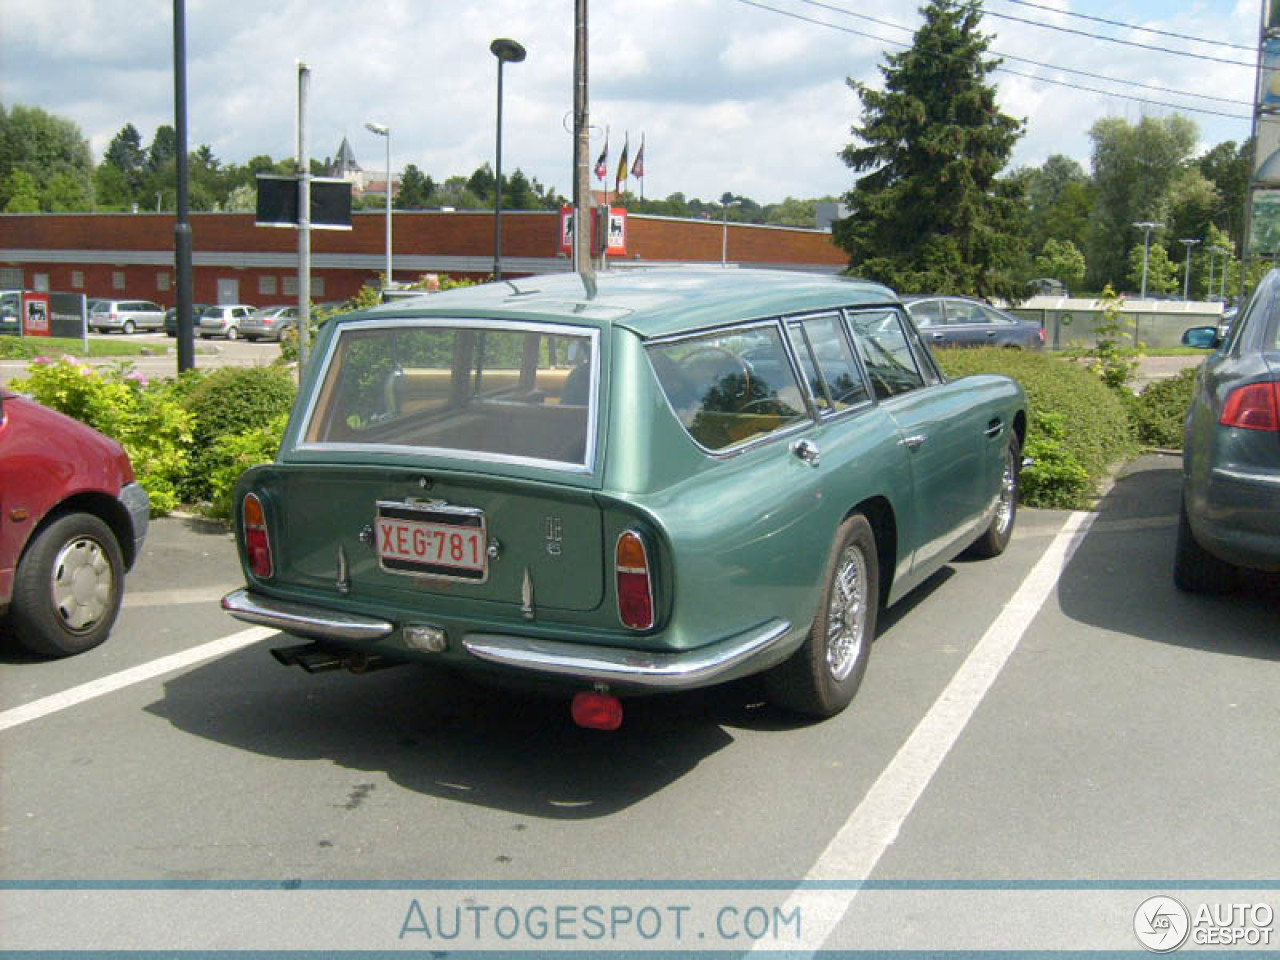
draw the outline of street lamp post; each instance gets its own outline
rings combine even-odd
[[[739,204],[742,198],[735,198],[731,193],[727,192],[721,197],[722,205],[722,267],[727,267],[727,252],[728,240],[727,219],[729,206],[733,204]]]
[[[489,49],[497,59],[497,102],[495,178],[494,249],[494,280],[501,280],[501,219],[502,173],[502,114],[503,92],[503,67],[505,63],[520,63],[526,58],[526,49],[519,43],[509,38],[499,38],[492,41]]]
[[[1184,301],[1189,300],[1189,283],[1191,264],[1192,247],[1201,242],[1199,239],[1183,238],[1178,241],[1186,246],[1186,260],[1184,280]]]
[[[1140,299],[1146,300],[1150,245],[1150,237],[1153,230],[1161,228],[1165,225],[1159,222],[1145,221],[1132,223],[1133,226],[1144,231],[1144,257]]]
[[[386,259],[384,289],[390,289],[393,284],[392,274],[393,266],[392,251],[392,175],[390,155],[390,145],[391,141],[390,128],[386,125],[371,121],[365,123],[365,128],[374,134],[386,138],[386,169],[385,236],[385,255]]]

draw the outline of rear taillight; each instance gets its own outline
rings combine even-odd
[[[1219,423],[1224,426],[1268,432],[1280,432],[1280,382],[1262,382],[1236,388],[1228,396]]]
[[[619,536],[615,550],[615,563],[619,617],[624,626],[635,630],[648,630],[654,625],[652,584],[647,552],[643,539],[637,532],[629,530]]]
[[[244,531],[246,555],[250,569],[257,578],[264,579],[270,578],[273,573],[272,556],[263,507],[258,497],[251,493],[245,496],[242,506],[242,515]]]

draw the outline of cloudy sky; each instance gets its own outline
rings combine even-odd
[[[565,194],[572,192],[573,0],[186,0],[190,145],[208,144],[222,161],[241,162],[261,153],[277,159],[293,154],[297,59],[310,64],[310,153],[331,157],[345,135],[366,171],[384,167],[385,143],[364,129],[370,119],[392,127],[392,167],[413,163],[438,181],[493,160],[497,68],[488,43],[504,35],[526,46],[528,59],[505,69],[504,170],[518,168]],[[590,106],[595,160],[608,126],[613,163],[629,131],[633,159],[642,133],[646,139],[646,197],[678,192],[710,200],[728,191],[764,202],[842,193],[851,186],[851,173],[838,159],[860,107],[844,78],[879,84],[884,54],[902,49],[921,20],[915,0],[630,0],[590,0]],[[1204,147],[1249,136],[1261,0],[986,0],[985,29],[1009,71],[996,73],[1001,109],[1028,122],[1013,164],[1036,165],[1055,152],[1089,163],[1088,127],[1104,115],[1136,120],[1180,109],[1198,123]],[[148,143],[158,124],[173,123],[172,0],[0,0],[0,103],[33,105],[76,122],[98,156],[125,123],[134,123]],[[1199,55],[1193,57],[1107,42],[1096,34]],[[1167,33],[1236,44],[1247,49],[1192,42]],[[1064,11],[1118,22],[1121,27],[1068,15]],[[1128,30],[1125,24],[1165,31],[1166,35]]]

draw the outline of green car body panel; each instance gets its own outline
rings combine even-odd
[[[604,681],[621,691],[699,686],[769,669],[803,644],[818,611],[837,529],[855,511],[874,519],[881,565],[881,600],[893,603],[980,536],[994,515],[1011,434],[1025,432],[1025,397],[1016,382],[992,375],[945,383],[920,343],[933,382],[917,390],[819,415],[809,394],[803,416],[767,418],[783,426],[715,450],[702,446],[679,416],[656,371],[655,347],[710,333],[728,344],[744,324],[781,342],[785,319],[869,308],[906,316],[887,288],[838,278],[757,271],[661,270],[603,276],[593,297],[576,276],[543,277],[459,290],[342,316],[322,329],[276,462],[247,470],[235,490],[237,506],[251,493],[260,502],[271,555],[270,576],[256,575],[247,556],[245,515],[236,508],[237,533],[248,586],[223,602],[235,616],[394,661],[417,660],[467,669],[555,676],[580,688]],[[471,452],[324,441],[318,425],[341,388],[325,385],[347,338],[424,325],[461,329],[474,321],[490,331],[556,331],[538,342],[574,340],[590,347],[593,379],[591,432],[581,458],[552,462],[525,455],[484,457]],[[446,503],[482,513],[488,557],[482,580],[409,574],[384,567],[390,531],[377,516],[387,503]],[[615,545],[627,530],[637,532],[646,547],[654,623],[646,629],[627,628],[620,619]],[[425,651],[405,642],[405,625],[423,625],[444,633],[446,649]],[[349,429],[338,422],[328,437],[381,428],[372,417]],[[511,433],[523,433],[526,410],[512,407]],[[323,615],[355,623],[350,631],[329,628]],[[566,664],[566,650],[581,648],[585,662]],[[485,656],[485,645],[515,652]],[[802,443],[822,453],[804,459]]]

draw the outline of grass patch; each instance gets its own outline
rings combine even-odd
[[[133,342],[127,339],[89,339],[87,353],[83,340],[68,338],[33,338],[5,337],[0,339],[0,358],[17,359],[31,359],[38,356],[55,357],[70,355],[78,358],[143,356],[148,355],[163,355],[167,350],[167,345],[161,345]]]

